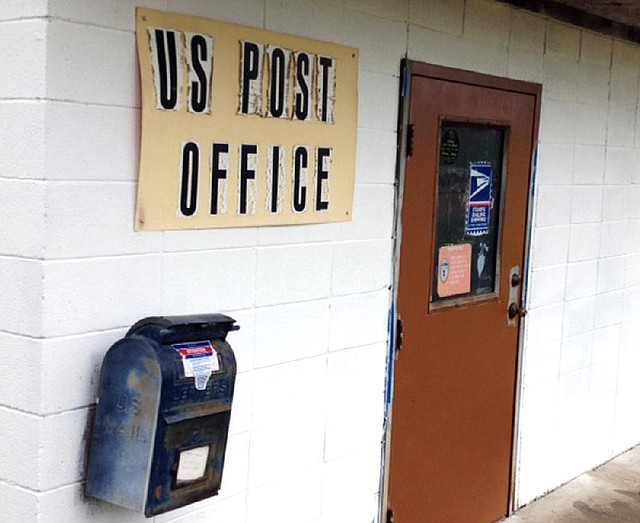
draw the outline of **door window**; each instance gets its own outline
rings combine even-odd
[[[431,303],[432,307],[455,305],[469,301],[476,302],[478,298],[494,298],[498,292],[500,208],[503,180],[503,169],[506,129],[498,126],[462,124],[444,121],[440,129],[440,154],[438,168],[434,273]]]

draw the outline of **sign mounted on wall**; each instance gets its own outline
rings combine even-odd
[[[357,91],[358,51],[352,48],[205,19],[172,14],[139,8],[137,12],[136,34],[141,77],[142,101],[142,132],[135,230],[165,230],[335,222],[350,220],[353,197],[358,96]]]

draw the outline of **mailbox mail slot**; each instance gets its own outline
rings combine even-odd
[[[216,495],[220,487],[228,433],[236,370],[235,356],[226,339],[228,332],[238,328],[232,318],[219,314],[190,316],[146,318],[135,324],[124,337],[110,348],[103,362],[88,464],[86,488],[87,495],[152,516]]]

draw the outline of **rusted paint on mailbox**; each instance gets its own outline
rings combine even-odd
[[[227,333],[238,328],[232,318],[219,314],[147,318],[136,323],[125,336],[111,347],[103,362],[97,409],[90,448],[86,487],[87,495],[152,516],[216,495],[220,487],[230,420],[236,370],[235,355],[226,340]]]

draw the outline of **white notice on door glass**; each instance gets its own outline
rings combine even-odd
[[[177,474],[176,478],[178,482],[193,481],[201,478],[205,475],[209,452],[209,446],[203,446],[180,452]]]

